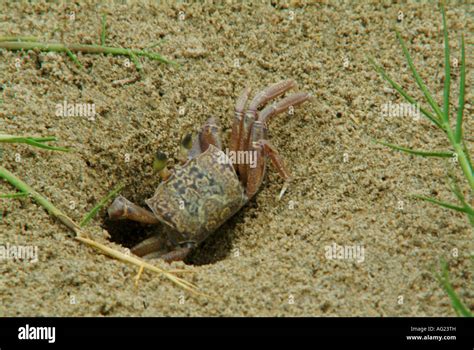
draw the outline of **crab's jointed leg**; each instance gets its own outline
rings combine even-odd
[[[258,108],[269,101],[279,96],[292,88],[296,87],[296,81],[289,79],[291,80],[284,80],[269,86],[257,94],[250,103],[248,108],[247,113],[252,114],[254,118]]]
[[[266,125],[268,119],[281,113],[287,110],[292,107],[295,107],[311,99],[311,95],[307,93],[303,92],[297,92],[283,99],[277,103],[268,106],[262,110],[259,114],[258,120],[259,120]]]
[[[266,88],[255,96],[250,103],[244,117],[242,118],[240,126],[240,134],[239,151],[249,151],[250,134],[253,124],[256,119],[257,109],[262,105],[286,92],[290,89],[296,87],[296,82],[293,80],[283,80]],[[246,185],[247,177],[247,164],[239,164],[238,168],[241,180],[244,186]]]
[[[194,139],[192,146],[188,153],[188,159],[192,159],[196,157],[200,154],[206,151],[210,144],[215,146],[221,150],[222,148],[222,144],[220,138],[220,127],[215,118],[210,117],[203,126],[201,130],[198,134]]]
[[[167,236],[163,234],[155,234],[150,237],[142,241],[134,246],[131,250],[132,253],[140,257],[150,258],[159,257],[165,253],[166,253]]]
[[[252,168],[249,164],[245,164],[247,178],[242,182],[246,184],[247,195],[250,199],[254,195],[262,183],[265,172],[265,157],[268,156],[278,171],[281,177],[285,180],[285,184],[280,193],[280,199],[286,190],[291,177],[276,149],[266,140],[267,134],[267,130],[266,123],[269,118],[285,111],[291,107],[295,107],[311,99],[311,95],[307,93],[299,92],[287,97],[275,104],[264,108],[259,114],[258,120],[254,121],[251,127],[250,134],[248,142],[247,149],[256,153],[256,165]]]
[[[277,170],[280,176],[285,180],[285,184],[280,194],[280,198],[284,194],[291,179],[291,175],[285,166],[283,161],[278,152],[267,140],[262,139],[253,143],[252,149],[256,152],[257,156],[256,167],[248,167],[248,178],[246,190],[248,198],[252,198],[258,190],[263,180],[265,173],[265,157],[269,157],[273,165]]]
[[[177,261],[181,261],[185,259],[192,249],[193,248],[187,247],[180,247],[167,253],[160,256],[160,258],[167,262]]]
[[[238,151],[240,145],[241,131],[240,127],[242,122],[243,114],[248,98],[250,92],[250,88],[246,87],[248,88],[244,89],[237,101],[235,107],[235,111],[231,137],[230,144],[230,150],[234,152]],[[238,170],[238,164],[233,164],[236,171]]]
[[[160,234],[162,235],[154,235],[135,245],[131,250],[132,253],[140,257],[151,258],[160,258],[168,262],[174,261],[183,260],[191,250],[191,247],[180,247],[173,250],[169,251],[168,240],[166,235]],[[118,196],[108,209],[108,214],[110,218],[114,220],[123,219],[127,219],[147,224],[156,224],[160,222],[154,215],[154,214],[139,206],[131,202],[122,196]]]
[[[206,122],[202,128],[202,130],[199,134],[199,139],[202,152],[205,152],[211,143],[220,150],[222,149],[222,144],[220,138],[220,127],[216,119],[211,117]]]

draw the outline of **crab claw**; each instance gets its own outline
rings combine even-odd
[[[156,224],[160,222],[154,215],[154,214],[143,208],[142,208],[126,199],[126,198],[122,196],[118,196],[111,205],[108,209],[108,215],[111,220],[116,220],[127,219],[147,224]]]

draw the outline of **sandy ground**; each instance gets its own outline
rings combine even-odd
[[[280,151],[296,179],[281,202],[275,198],[283,183],[271,166],[259,195],[203,244],[185,262],[172,265],[193,271],[185,276],[213,297],[195,297],[155,274],[145,273],[138,287],[133,286],[137,268],[115,261],[74,240],[65,228],[29,199],[1,200],[0,244],[38,246],[38,263],[3,260],[0,265],[0,315],[123,316],[198,315],[305,316],[455,316],[446,295],[433,275],[442,256],[449,262],[452,283],[469,308],[474,309],[473,272],[468,253],[473,251],[472,233],[464,216],[409,198],[413,192],[455,201],[447,185],[447,169],[457,169],[452,163],[408,156],[370,142],[374,138],[423,149],[442,149],[448,146],[440,132],[425,120],[416,121],[409,117],[380,117],[383,104],[404,102],[373,71],[366,58],[372,56],[415,97],[422,97],[410,75],[393,29],[398,28],[406,39],[421,75],[439,102],[442,98],[443,68],[441,15],[434,4],[391,4],[327,3],[309,4],[292,0],[290,6],[243,4],[220,6],[184,5],[77,5],[2,2],[0,6],[0,35],[33,35],[45,41],[92,44],[99,43],[101,14],[107,14],[107,45],[140,48],[156,44],[156,51],[181,63],[179,68],[142,58],[145,79],[130,85],[112,86],[114,80],[132,78],[137,74],[133,65],[127,67],[124,57],[78,54],[87,72],[80,72],[65,54],[0,51],[0,98],[0,130],[5,133],[40,136],[58,136],[60,145],[75,149],[72,153],[47,152],[22,145],[3,145],[2,163],[77,221],[119,182],[127,184],[122,194],[143,206],[159,182],[151,167],[154,153],[160,148],[176,159],[180,136],[199,127],[211,115],[221,120],[225,141],[229,137],[235,99],[247,84],[255,91],[280,79],[294,78],[300,89],[314,94],[314,102],[271,121],[269,138]],[[104,209],[87,229],[94,238],[122,250],[149,235],[151,229],[132,224],[110,225]],[[447,13],[453,58],[459,57],[461,32],[473,44],[474,20],[469,5],[452,4]],[[97,113],[94,122],[83,117],[57,117],[55,107],[66,99],[70,103],[94,103]],[[473,45],[467,45],[466,134],[472,135],[472,117]],[[364,260],[327,258],[326,249],[334,244],[364,248]],[[459,69],[453,68],[453,91],[457,91]],[[0,193],[12,193],[13,187],[1,181]],[[397,21],[398,12],[403,11],[403,21]],[[169,268],[163,261],[153,263]]]

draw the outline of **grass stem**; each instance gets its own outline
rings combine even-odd
[[[441,260],[441,274],[437,273],[436,276],[439,282],[443,287],[448,295],[451,301],[453,307],[455,311],[458,316],[470,317],[474,316],[469,310],[462,302],[454,290],[452,285],[449,280],[449,276],[447,263],[443,260]]]
[[[106,36],[106,16],[104,13],[102,16],[101,37],[101,46],[105,46]]]
[[[0,143],[24,143],[36,147],[49,150],[68,152],[72,150],[62,147],[58,147],[50,146],[43,143],[45,142],[52,141],[56,141],[58,140],[54,137],[37,138],[31,137],[19,136],[4,134],[0,134]]]
[[[449,106],[450,84],[450,64],[451,66],[450,58],[449,39],[447,29],[446,20],[446,16],[444,6],[441,6],[442,18],[443,23],[444,45],[445,67],[444,91],[443,96],[443,114],[445,122],[449,122]]]
[[[460,78],[460,88],[458,105],[456,125],[455,141],[459,143],[462,139],[462,127],[463,115],[464,105],[465,83],[465,56],[464,35],[461,38],[461,55]]]
[[[70,218],[56,207],[44,197],[20,179],[0,165],[0,177],[7,181],[13,186],[30,197],[47,210],[50,215],[56,218],[72,231],[75,235],[75,239],[95,248],[107,255],[117,259],[160,274],[181,287],[195,294],[204,295],[204,294],[197,291],[197,286],[189,282],[174,275],[170,272],[159,268],[146,262],[139,258],[126,254],[95,241],[87,237],[88,235],[82,230],[81,226],[77,224]]]
[[[37,41],[37,38],[32,36],[0,36],[0,42],[9,41],[17,41],[24,42],[28,41],[32,42]]]
[[[178,65],[177,62],[168,59],[158,54],[142,50],[134,49],[111,47],[98,45],[70,44],[67,45],[59,43],[45,43],[34,41],[27,41],[25,42],[16,40],[14,41],[0,41],[0,49],[15,50],[38,50],[48,52],[68,52],[68,50],[72,52],[79,52],[93,54],[106,54],[126,56],[132,59],[132,55],[146,57],[150,59],[159,61],[167,64]]]
[[[459,101],[458,105],[455,130],[453,130],[450,123],[449,105],[451,76],[449,40],[444,5],[441,3],[444,43],[444,68],[443,109],[442,111],[423,82],[415,67],[404,41],[397,30],[396,35],[417,84],[435,113],[437,117],[420,108],[423,114],[441,129],[446,135],[452,147],[454,155],[470,188],[471,196],[474,189],[474,172],[470,154],[465,142],[468,138],[463,139],[462,123],[463,119],[465,84],[465,57],[464,36],[461,36],[461,56]],[[445,202],[429,197],[415,195],[416,198],[456,211],[465,213],[473,229],[474,227],[474,210],[466,199],[453,174],[450,174],[452,191],[462,206]],[[457,314],[465,316],[472,316],[471,312],[463,305],[449,282],[446,263],[442,263],[443,276],[438,275],[438,279],[447,293]],[[369,59],[377,72],[396,90],[414,106],[415,100],[411,97],[385,73],[382,67],[377,66],[373,60]],[[449,152],[418,151],[395,145],[382,142],[378,142],[394,149],[421,156],[449,157]]]
[[[70,218],[58,209],[52,204],[44,197],[33,189],[27,184],[21,180],[2,166],[0,166],[0,177],[7,181],[13,186],[23,193],[28,194],[32,198],[39,204],[48,211],[49,214],[55,217],[59,220],[72,231],[77,235],[81,235],[80,225],[78,225]]]

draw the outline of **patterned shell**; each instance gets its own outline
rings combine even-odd
[[[245,205],[247,198],[232,165],[224,153],[211,144],[207,150],[189,161],[182,167],[177,169],[167,180],[159,185],[154,196],[145,201],[158,219],[172,228],[173,232],[168,233],[169,239],[175,244],[190,242],[200,243]]]

